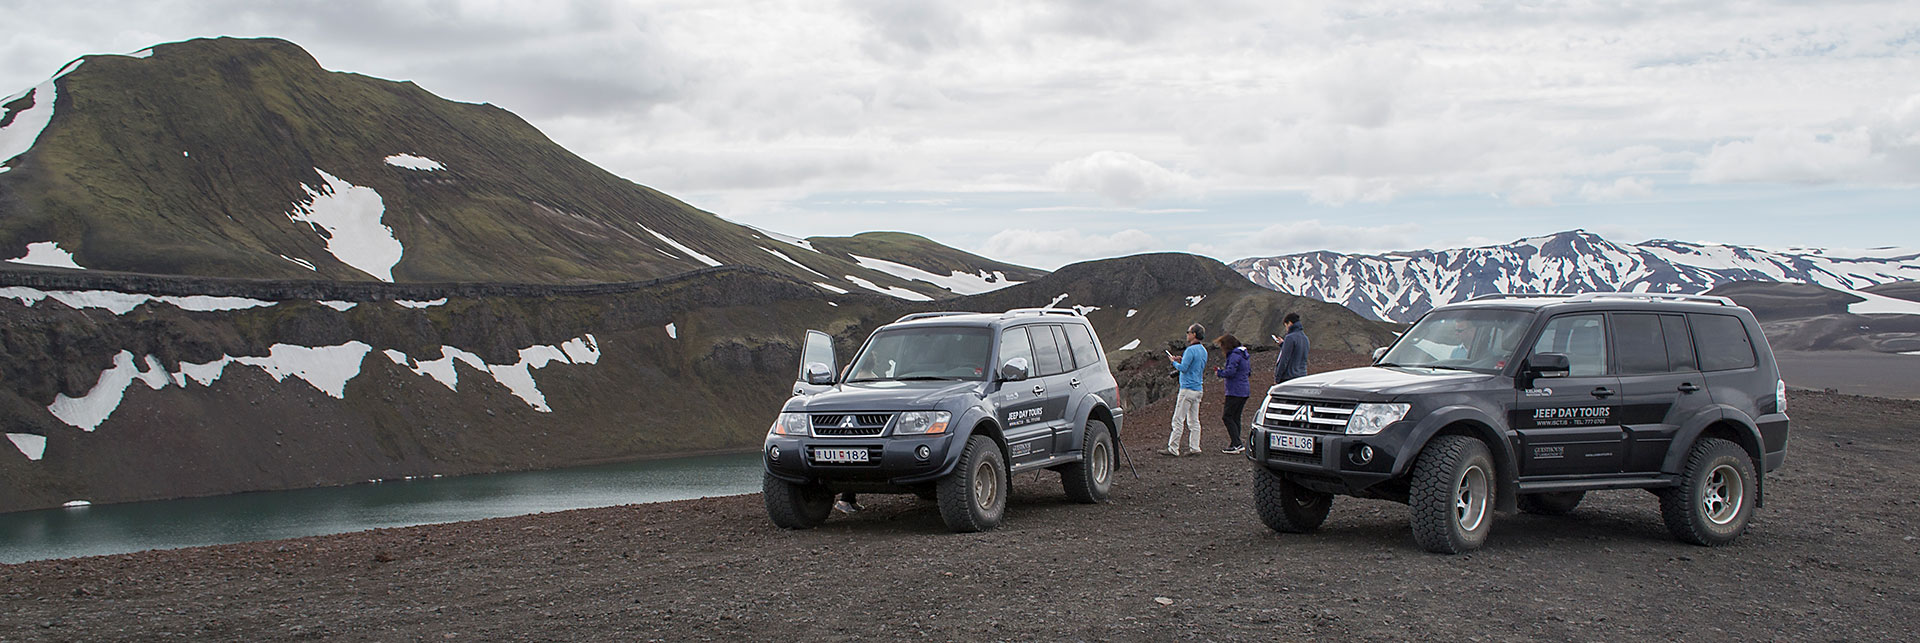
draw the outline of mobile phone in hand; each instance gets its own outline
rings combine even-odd
[[[1270,334],[1270,337],[1278,344],[1283,343],[1284,340],[1278,336]]]

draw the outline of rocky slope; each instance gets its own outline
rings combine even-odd
[[[1863,253],[1836,254],[1816,249],[1798,249],[1779,252],[1740,246],[1661,240],[1629,245],[1619,244],[1580,229],[1496,246],[1442,250],[1422,250],[1373,255],[1350,255],[1326,251],[1234,261],[1231,267],[1257,284],[1283,292],[1340,303],[1370,318],[1408,322],[1437,306],[1491,293],[1572,293],[1606,291],[1701,293],[1722,284],[1740,281],[1806,282],[1840,290],[1858,290],[1879,284],[1920,279],[1920,250],[1887,247]]]

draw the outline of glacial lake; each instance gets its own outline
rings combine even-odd
[[[760,453],[687,457],[555,470],[380,482],[338,487],[67,508],[0,514],[0,563],[8,563],[289,538],[600,507],[759,492],[761,481]]]

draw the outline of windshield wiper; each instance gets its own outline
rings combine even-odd
[[[1418,368],[1422,368],[1442,370],[1449,370],[1469,372],[1479,372],[1478,370],[1447,365],[1430,364],[1418,366]]]
[[[945,376],[905,376],[907,377],[894,378],[898,381],[933,381],[956,380],[960,378]]]

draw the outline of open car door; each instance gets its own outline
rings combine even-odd
[[[830,389],[836,380],[837,364],[832,339],[829,335],[817,330],[809,330],[806,335],[793,393],[795,395],[811,395]]]

